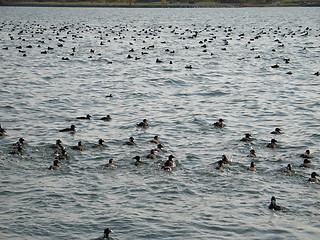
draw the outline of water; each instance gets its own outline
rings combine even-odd
[[[107,227],[114,230],[112,239],[315,239],[319,236],[320,204],[319,197],[320,185],[307,183],[312,171],[319,172],[320,110],[319,76],[313,74],[319,70],[320,54],[319,8],[181,9],[117,9],[0,7],[1,29],[0,33],[1,49],[1,91],[0,122],[7,131],[7,136],[0,139],[1,201],[0,239],[97,239]],[[56,156],[50,147],[58,139],[62,139],[70,159],[61,163],[61,170],[54,171],[47,170]],[[158,153],[157,161],[144,158],[155,145],[147,142],[158,134],[166,152]],[[10,155],[11,147],[20,137],[27,138],[23,156]],[[298,156],[309,148],[314,157],[311,169],[298,168],[303,159]],[[283,128],[284,135],[275,136],[279,142],[276,150],[265,147],[273,136],[269,133],[277,127]],[[177,167],[171,172],[161,171],[161,166],[171,153],[176,157]],[[224,171],[215,170],[216,163],[224,153],[233,161]],[[256,165],[258,172],[246,171],[251,161],[247,156],[251,148],[257,150]],[[271,196],[275,196],[284,210],[279,213],[268,210]],[[74,123],[78,130],[76,134],[62,133],[57,130],[68,127]],[[225,118],[226,127],[218,130],[212,124],[220,118]],[[149,129],[140,129],[135,126],[146,117],[149,121]],[[132,158],[138,154],[147,165],[136,167]],[[296,172],[288,175],[280,172],[289,162]],[[108,146],[103,149],[91,149],[102,137]],[[111,157],[115,159],[116,169],[102,169]],[[71,149],[80,140],[84,142],[84,152],[78,152]],[[253,136],[253,142],[245,143],[239,141],[249,131]],[[123,146],[130,136],[136,137],[136,146]],[[114,118],[111,122],[103,122],[98,119],[109,114]],[[93,120],[78,120],[74,118],[92,114]],[[113,93],[113,99],[104,97]],[[270,68],[277,63],[280,68]],[[70,55],[75,46],[74,56]]]

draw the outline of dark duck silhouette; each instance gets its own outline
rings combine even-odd
[[[78,117],[75,119],[84,119],[91,120],[92,116],[89,114],[88,114],[84,117]]]
[[[99,139],[98,144],[94,145],[93,148],[99,148],[104,147],[106,146],[102,143],[105,142],[103,139]]]
[[[224,169],[223,162],[224,161],[220,160],[216,163],[218,163],[218,166],[215,168],[218,170],[223,170]]]
[[[269,205],[269,209],[276,210],[282,210],[282,208],[276,204],[276,199],[273,195],[271,199],[271,204]]]
[[[311,174],[311,178],[308,179],[309,182],[313,182],[318,183],[318,178],[317,180],[316,176],[320,176],[315,172],[312,172]]]
[[[134,142],[135,138],[134,137],[130,137],[129,140],[130,141],[125,142],[124,145],[127,145],[132,146],[137,144]]]
[[[112,119],[110,115],[105,116],[107,117],[103,117],[99,120],[108,121],[112,120]]]
[[[76,126],[75,125],[71,125],[70,128],[66,128],[61,130],[58,131],[60,132],[69,132],[74,133],[76,130]]]
[[[2,127],[0,123],[0,136],[6,136],[6,130],[3,128]]]
[[[146,158],[152,159],[156,159],[157,157],[155,153],[157,152],[155,151],[157,150],[153,149],[149,152],[151,153],[147,155]]]
[[[150,142],[152,143],[159,144],[159,136],[155,136]]]
[[[83,151],[83,148],[82,141],[79,141],[77,145],[78,146],[74,146],[70,148],[72,149],[75,150]]]
[[[309,154],[311,154],[310,150],[306,150],[306,152],[305,153],[300,155],[301,158],[305,158],[309,159],[314,158]]]
[[[253,149],[251,149],[250,152],[250,154],[246,156],[249,157],[256,157],[256,153],[255,155],[256,151]]]
[[[60,169],[60,166],[58,164],[61,162],[58,160],[54,160],[53,163],[53,165],[52,165],[47,169],[52,170],[56,170]]]
[[[239,141],[249,142],[247,141],[252,141],[252,137],[251,139],[252,135],[250,133],[248,133],[244,135],[246,136],[244,137]]]
[[[287,169],[285,169],[281,172],[288,173],[292,173],[292,165],[290,164],[288,164],[286,168]]]
[[[250,171],[256,171],[255,163],[252,161],[249,168],[247,169]]]
[[[220,118],[218,122],[216,122],[213,124],[214,126],[220,128],[222,128],[226,125],[222,122],[226,121],[224,119]]]
[[[267,144],[267,147],[270,148],[274,148],[278,145],[275,144],[278,142],[276,139],[272,139],[270,143]]]
[[[147,119],[143,119],[143,121],[136,125],[139,127],[143,127],[144,128],[149,126],[148,121]]]
[[[300,165],[300,168],[310,168],[311,166],[311,162],[312,164],[311,160],[307,159],[304,159],[303,163]]]
[[[114,232],[114,231],[108,228],[107,227],[104,231],[104,233],[103,237],[98,240],[109,240],[110,239],[109,234]]]
[[[283,130],[279,128],[275,128],[275,130],[270,133],[273,134],[277,134],[278,135],[283,133],[281,131]]]
[[[104,168],[108,167],[109,168],[116,167],[114,163],[114,159],[111,158],[111,160],[110,158],[108,164],[104,165]]]
[[[135,164],[136,166],[141,165],[143,165],[143,162],[141,162],[141,157],[140,156],[136,156],[131,159],[134,159],[136,160]]]
[[[174,158],[176,158],[172,155],[171,154],[168,158],[168,159],[161,168],[162,169],[171,171],[173,167],[177,166],[176,165],[173,159]]]

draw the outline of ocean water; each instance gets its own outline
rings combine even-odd
[[[113,229],[112,239],[318,239],[320,232],[320,183],[308,183],[311,172],[319,172],[320,140],[320,77],[313,74],[320,71],[320,8],[166,9],[61,8],[0,7],[0,122],[8,135],[0,138],[0,239],[99,239],[107,227]],[[60,163],[61,170],[47,170],[55,158],[54,150],[49,147],[61,138],[70,158]],[[163,152],[158,152],[156,160],[146,159],[147,154],[157,145],[149,142],[156,134],[165,147]],[[10,154],[13,145],[21,136],[27,140],[22,156]],[[313,157],[311,168],[298,168],[304,159],[299,156],[309,148]],[[175,156],[176,166],[170,173],[160,168],[171,154]],[[233,161],[223,170],[216,170],[217,162],[224,153]],[[247,157],[251,149],[256,149],[257,156],[254,160],[258,172],[247,171],[252,159]],[[278,212],[267,209],[272,196],[276,196],[277,202],[284,209]],[[72,134],[58,131],[75,124],[78,132]],[[273,137],[279,141],[277,147],[271,150],[265,146]],[[84,141],[84,151],[80,152],[70,149],[80,141]],[[212,125],[220,118],[225,119],[225,128],[219,129]],[[100,149],[91,148],[102,137],[107,147]],[[144,119],[148,119],[150,127],[143,129],[135,126]],[[145,165],[135,166],[132,157],[140,155]],[[252,133],[253,142],[240,142],[245,133]],[[114,158],[117,168],[103,168],[110,158]],[[131,136],[135,137],[136,146],[122,145]],[[281,171],[291,162],[293,174],[285,174]],[[283,134],[274,136],[269,133],[277,127],[283,129]],[[93,120],[80,120],[75,118],[91,114]],[[113,121],[105,122],[98,119],[110,114]]]

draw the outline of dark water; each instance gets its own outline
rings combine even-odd
[[[0,138],[1,204],[0,239],[97,239],[106,227],[113,228],[112,239],[318,239],[320,226],[320,186],[307,181],[313,171],[319,172],[320,112],[320,77],[313,74],[320,70],[320,19],[319,8],[185,9],[113,9],[0,7],[0,14],[0,64],[0,122],[7,131],[7,136]],[[69,161],[62,161],[60,170],[52,171],[47,169],[55,158],[54,151],[49,147],[61,138],[69,156]],[[156,161],[144,158],[156,144],[147,142],[159,134],[160,141],[165,147],[165,151],[157,154]],[[28,139],[22,156],[11,155],[11,145],[21,137]],[[313,156],[311,168],[298,168],[303,159],[298,156],[309,148]],[[177,167],[171,172],[162,171],[161,166],[171,153],[176,157]],[[252,159],[247,157],[251,148],[257,151],[256,161],[257,173],[246,170]],[[275,212],[268,209],[271,196],[276,196],[284,211]],[[233,161],[221,171],[214,169],[224,153]],[[59,129],[69,127],[72,123],[77,126],[77,134],[59,133]],[[91,148],[102,137],[108,146],[100,150]],[[274,136],[279,142],[277,148],[271,150],[265,146]],[[84,151],[80,152],[70,149],[80,140],[84,142]],[[225,128],[217,129],[213,125],[220,117],[225,119]],[[249,131],[254,139],[250,144],[239,141]],[[132,158],[140,154],[145,165],[136,167]],[[130,136],[136,137],[137,146],[123,146]],[[149,128],[142,129],[135,126],[145,118],[149,120]],[[281,172],[289,162],[293,165],[294,173],[286,174]],[[118,168],[102,168],[113,157]],[[269,133],[277,127],[282,127],[284,134],[273,136]],[[76,120],[87,114],[92,114],[93,120]],[[98,119],[109,114],[113,121],[105,122]],[[112,93],[114,98],[105,98]]]

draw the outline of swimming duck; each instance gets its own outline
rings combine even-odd
[[[105,97],[107,97],[112,98],[113,96],[114,95],[110,94]]]
[[[19,138],[19,140],[14,144],[13,144],[12,148],[18,148],[19,146],[23,147],[21,146],[25,144],[23,143],[27,140],[23,138]]]
[[[107,163],[104,167],[116,167],[114,163],[114,159],[110,158],[112,159],[109,159],[108,165]]]
[[[244,142],[251,141],[252,141],[251,135],[252,136],[250,133],[248,133],[244,135],[246,136],[244,137],[239,141],[246,141]]]
[[[71,125],[71,127],[70,128],[66,128],[61,130],[58,131],[60,132],[69,132],[73,133],[77,130],[76,129],[75,125]]]
[[[273,195],[271,199],[271,204],[269,205],[269,209],[277,210],[281,210],[282,208],[276,204],[276,199]]]
[[[249,157],[256,157],[256,153],[255,155],[256,151],[253,149],[251,149],[250,152],[250,154],[246,156]]]
[[[318,183],[318,178],[317,180],[316,176],[320,176],[315,172],[312,172],[311,174],[311,178],[308,179],[309,182],[313,182]]]
[[[255,163],[252,161],[249,168],[247,169],[250,171],[256,171]]]
[[[218,166],[215,168],[218,170],[223,170],[224,169],[223,162],[224,161],[220,160],[216,163],[218,163]]]
[[[59,139],[57,139],[56,142],[57,143],[49,147],[55,149],[59,149],[59,150],[63,148],[62,144],[61,146],[62,141]]]
[[[143,119],[143,121],[138,124],[137,125],[137,126],[141,127],[145,127],[144,128],[149,126],[148,121],[147,119]]]
[[[279,142],[275,139],[272,139],[270,143],[267,144],[267,147],[270,148],[275,148],[276,147],[276,143]]]
[[[75,119],[86,119],[91,120],[92,116],[89,114],[88,114],[84,117],[78,117]]]
[[[104,143],[102,142],[106,142],[102,139],[99,139],[98,144],[94,145],[93,148],[97,148],[104,147],[106,146],[102,144]]]
[[[122,145],[129,145],[132,146],[137,144],[134,142],[135,138],[134,137],[130,137],[129,139],[130,140],[126,142]]]
[[[143,163],[141,161],[141,157],[140,156],[136,156],[131,159],[135,159],[136,160],[135,165],[139,166],[137,165],[143,165]]]
[[[3,129],[0,123],[0,136],[5,136],[6,134],[5,135],[6,131],[4,128]]]
[[[61,162],[58,160],[54,160],[53,163],[53,165],[52,165],[47,169],[52,170],[56,170],[60,169],[60,166],[58,164]]]
[[[112,119],[110,115],[105,116],[107,117],[103,117],[99,120],[107,121],[110,121]]]
[[[24,150],[24,148],[22,148],[22,145],[18,145],[16,150],[9,152],[10,154],[15,155],[22,155],[22,153],[23,155],[22,150]]]
[[[276,129],[270,133],[273,134],[282,134],[282,131],[281,133],[282,129],[278,128],[274,128]]]
[[[223,164],[230,164],[231,162],[226,155],[222,155],[222,160],[221,160]]]
[[[76,150],[83,151],[83,148],[82,141],[79,141],[77,146],[70,147],[72,148],[70,149]]]
[[[163,148],[165,147],[161,144],[158,144],[156,149],[155,150],[155,151],[160,152],[164,151],[163,150],[162,148]]]
[[[306,150],[306,152],[305,153],[300,155],[300,157],[304,158],[308,158],[309,159],[313,158],[310,154],[310,150]]]
[[[65,148],[63,148],[58,154],[56,157],[56,159],[61,160],[67,160],[68,158],[68,156]]]
[[[222,128],[226,125],[223,123],[225,120],[220,118],[219,121],[214,123],[213,125],[219,128]]]
[[[159,136],[155,136],[150,142],[152,143],[159,144]]]
[[[108,228],[107,227],[104,231],[104,235],[103,238],[99,239],[102,240],[109,240],[110,238],[109,239],[109,234],[114,232],[114,231]]]
[[[292,165],[290,164],[288,164],[286,168],[286,169],[283,170],[284,173],[292,173]]]
[[[146,156],[146,158],[152,159],[156,159],[157,158],[155,152],[156,154],[156,150],[154,149],[153,148],[150,152],[151,153]]]
[[[300,168],[310,168],[311,167],[311,163],[313,163],[308,159],[304,159],[304,161],[300,166]]]
[[[171,154],[168,158],[168,159],[161,168],[162,169],[170,171],[173,169],[171,168],[176,166],[174,161],[173,158],[176,158],[172,155]]]

